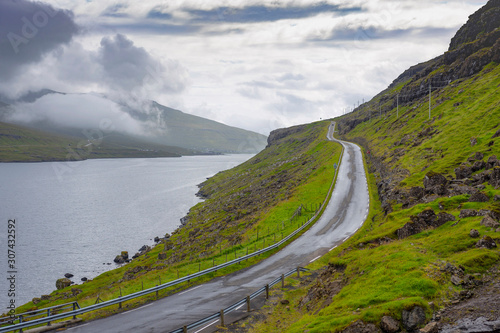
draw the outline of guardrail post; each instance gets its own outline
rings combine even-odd
[[[158,299],[159,298],[158,291],[157,289],[156,291],[156,299]],[[157,285],[156,285],[157,287],[159,286]]]
[[[297,267],[297,277],[300,278],[300,267]]]
[[[246,299],[247,308],[247,312],[250,312],[251,310],[250,300],[250,296],[247,296]]]
[[[187,327],[188,326],[183,326],[183,333],[187,333],[188,332]]]
[[[266,294],[266,299],[269,299],[269,284],[266,284],[265,288]]]
[[[281,276],[282,288],[286,287],[285,286],[285,277],[283,273]]]
[[[73,311],[77,310],[76,309],[76,303],[77,302],[73,303]],[[76,315],[75,316],[74,314],[73,319],[76,319]]]
[[[225,327],[224,322],[224,311],[222,308],[220,311],[220,315],[221,327]]]
[[[23,321],[23,317],[21,314],[19,317],[19,323],[22,323]],[[19,332],[22,333],[23,331],[23,329],[20,329]]]

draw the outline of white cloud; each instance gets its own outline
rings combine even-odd
[[[262,0],[216,0],[210,1],[196,0],[168,1],[154,0],[143,2],[128,0],[45,0],[50,3],[73,11],[75,20],[87,33],[74,38],[73,42],[46,56],[37,67],[28,68],[13,81],[0,83],[0,89],[9,87],[13,92],[36,87],[67,91],[95,91],[120,94],[112,98],[138,102],[148,98],[184,111],[260,132],[265,134],[276,128],[338,115],[345,109],[364,99],[368,99],[386,87],[404,70],[413,65],[441,54],[446,50],[453,34],[485,1],[452,1],[332,0],[322,1],[304,0],[276,1]],[[143,69],[149,65],[160,69],[152,79]]]

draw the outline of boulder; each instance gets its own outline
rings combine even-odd
[[[32,303],[35,305],[36,305],[41,302],[41,299],[40,298],[36,298],[36,297],[32,299]]]
[[[491,175],[490,173],[490,178],[488,181],[489,184],[494,187],[498,188],[500,185],[500,166],[495,166],[492,170]]]
[[[81,292],[82,294],[82,290],[78,288],[72,288],[71,291],[73,296],[76,296],[80,294]]]
[[[439,212],[441,213],[438,213],[436,221],[434,225],[435,227],[440,226],[447,222],[451,221],[455,221],[456,219],[454,216],[448,213],[444,212]]]
[[[493,155],[489,157],[486,163],[486,168],[487,170],[491,169],[499,163],[500,163],[496,155]]]
[[[472,181],[471,183],[476,185],[485,183],[486,182],[490,180],[491,174],[491,170],[487,170],[480,173],[476,174],[472,176]]]
[[[121,264],[125,262],[124,258],[120,255],[118,255],[114,258],[114,262],[118,264]]]
[[[64,274],[65,277],[69,279],[70,278],[74,276],[74,275],[70,273],[68,273]]]
[[[478,160],[483,160],[484,156],[484,154],[480,152],[476,152],[473,156],[475,160],[480,161]]]
[[[49,295],[41,295],[41,300],[50,300],[51,298],[51,296]]]
[[[500,129],[498,130],[497,131],[492,137],[493,138],[500,137]]]
[[[481,192],[476,192],[470,196],[468,201],[471,202],[488,202],[489,200],[489,198],[485,193]]]
[[[84,282],[88,281],[88,278],[84,277],[83,278],[82,276],[81,281]]]
[[[424,309],[419,306],[415,306],[412,310],[408,311],[407,310],[403,310],[402,315],[402,323],[404,328],[409,331],[413,331],[419,327],[417,326],[424,324],[426,319]]]
[[[122,258],[126,261],[128,259],[129,259],[128,251],[121,251],[121,254],[120,254]]]
[[[384,333],[395,333],[400,331],[400,326],[399,321],[390,316],[383,316],[380,323],[380,327]]]
[[[472,174],[472,168],[468,166],[461,166],[457,168],[455,168],[456,179],[462,179],[469,178]]]
[[[70,279],[66,278],[61,278],[56,281],[56,288],[59,290],[63,289],[71,285],[72,283],[72,281]]]
[[[154,239],[155,244],[156,243],[160,242],[160,239],[157,235]]]
[[[415,198],[418,200],[420,200],[425,194],[425,189],[421,187],[412,187],[409,192],[410,196]]]
[[[457,286],[461,285],[463,282],[463,281],[460,277],[456,275],[452,275],[450,279],[453,284]]]
[[[442,185],[446,186],[448,182],[446,178],[441,174],[434,172],[428,172],[425,176],[423,181],[425,189],[427,190],[433,188],[433,187]]]
[[[494,201],[500,201],[500,195],[495,195],[494,197]]]
[[[483,236],[476,244],[476,247],[479,248],[486,248],[490,249],[498,247],[497,246],[495,242],[491,237],[487,236]]]
[[[358,320],[353,323],[348,326],[348,327],[341,331],[341,333],[380,333],[381,331],[373,324],[369,323],[367,324],[360,320]]]
[[[478,214],[478,212],[476,210],[472,209],[464,209],[460,211],[459,218],[464,218],[477,216]]]
[[[478,231],[479,230],[473,229],[471,229],[469,235],[472,238],[476,238],[480,237],[480,235]]]
[[[436,322],[430,322],[423,328],[419,330],[419,333],[438,333],[439,329],[438,328],[438,323]]]
[[[490,215],[486,215],[482,220],[480,223],[480,225],[491,228],[496,228],[500,227],[500,223],[494,220]]]
[[[163,252],[162,252],[158,254],[158,260],[166,260],[167,258],[167,254]]]
[[[486,163],[484,161],[480,160],[481,161],[475,161],[471,168],[472,172],[476,172],[485,168],[486,167]]]

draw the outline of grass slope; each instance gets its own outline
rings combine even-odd
[[[123,266],[105,273],[85,283],[53,292],[49,297],[29,303],[16,310],[21,312],[77,300],[82,307],[94,304],[97,298],[107,300],[134,292],[193,273],[246,254],[278,241],[293,231],[313,214],[327,194],[334,174],[333,163],[338,163],[341,150],[341,145],[325,140],[329,122],[321,122],[297,127],[281,139],[274,141],[270,146],[248,161],[230,170],[219,173],[205,182],[200,190],[207,199],[190,210],[187,224],[173,233],[167,242],[159,245]],[[266,256],[262,256],[235,267],[231,267],[171,289],[160,292],[160,297],[190,286],[253,264]],[[108,315],[123,310],[110,308],[86,315],[85,319]],[[124,303],[122,309],[128,309],[156,298],[152,296]],[[166,259],[158,259],[160,254],[164,254]]]
[[[193,151],[177,147],[171,147],[158,144],[147,143],[117,134],[108,135],[103,143],[101,138],[94,137],[98,140],[92,140],[92,144],[86,139],[76,137],[67,135],[59,135],[21,126],[0,122],[0,162],[30,162],[53,161],[69,161],[93,158],[156,157],[178,157],[182,155],[192,155]]]
[[[362,143],[365,156],[368,161],[370,194],[372,198],[370,213],[363,227],[348,241],[310,266],[316,270],[328,264],[346,269],[329,277],[329,281],[340,279],[346,284],[339,293],[328,296],[328,283],[315,279],[308,285],[285,293],[283,297],[292,300],[289,311],[279,305],[265,311],[274,313],[265,320],[255,324],[251,332],[276,332],[276,327],[280,327],[279,331],[294,332],[339,332],[354,321],[361,320],[379,325],[382,316],[389,314],[400,321],[403,310],[418,305],[424,308],[429,320],[433,310],[449,305],[464,288],[454,285],[444,267],[447,263],[464,268],[466,274],[479,278],[500,261],[499,250],[474,247],[478,239],[469,237],[470,229],[477,229],[480,235],[500,239],[494,229],[479,225],[483,216],[459,218],[461,209],[483,209],[500,211],[500,202],[492,200],[500,191],[486,184],[483,191],[490,199],[487,203],[469,202],[468,194],[436,198],[432,201],[405,208],[393,201],[392,212],[385,215],[378,197],[377,183],[389,174],[394,181],[394,186],[404,191],[413,186],[421,186],[425,174],[430,171],[442,173],[449,178],[455,177],[454,169],[475,152],[482,152],[486,159],[492,155],[500,156],[500,138],[492,138],[499,128],[500,110],[500,65],[492,63],[475,76],[457,81],[434,93],[430,120],[428,114],[428,98],[424,97],[400,108],[398,117],[395,107],[380,115],[373,113],[371,118],[361,122],[345,135],[346,139]],[[394,232],[410,221],[410,217],[430,207],[436,212],[444,211],[455,216],[456,220],[399,241]],[[339,122],[369,114],[369,109],[377,106],[381,95],[395,96],[404,83],[380,95],[363,107],[358,114],[344,117]],[[298,305],[313,289],[324,290],[323,296],[316,295],[307,307]],[[471,146],[471,139],[478,143]]]

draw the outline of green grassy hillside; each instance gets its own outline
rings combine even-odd
[[[177,147],[171,147],[159,144],[154,144],[141,141],[118,134],[108,135],[104,143],[98,136],[91,142],[86,139],[67,135],[59,135],[21,126],[0,122],[0,162],[30,162],[53,161],[69,161],[93,158],[156,157],[178,157],[182,155],[193,155],[192,151]]]
[[[485,314],[489,320],[499,320],[500,309],[489,301],[471,297],[476,293],[481,295],[482,285],[498,288],[500,284],[500,251],[492,243],[500,244],[500,161],[500,78],[498,26],[499,1],[492,1],[477,14],[472,16],[468,24],[461,29],[454,40],[463,40],[464,44],[453,43],[446,55],[416,66],[404,73],[387,89],[349,114],[337,119],[343,139],[356,142],[362,147],[367,164],[371,201],[370,213],[363,227],[344,244],[310,266],[315,270],[301,285],[277,292],[278,299],[287,299],[291,304],[286,307],[275,301],[262,311],[266,320],[250,319],[238,325],[251,332],[380,332],[384,315],[392,317],[403,331],[414,331],[433,319],[438,327],[468,316],[474,319]],[[424,309],[426,318],[414,328],[403,327],[403,314],[417,307]],[[488,26],[490,30],[478,31],[477,25]],[[432,90],[429,116],[429,84]],[[492,16],[493,27],[485,23]],[[474,306],[467,305],[470,300],[476,302]]]
[[[329,122],[320,122],[277,131],[278,136],[272,134],[268,147],[248,161],[232,169],[219,173],[201,185],[200,194],[206,200],[193,207],[185,219],[185,225],[166,237],[164,243],[142,253],[128,264],[105,273],[85,283],[68,287],[54,292],[43,300],[37,299],[17,309],[20,312],[64,303],[76,299],[82,307],[95,303],[98,295],[102,301],[115,298],[121,294],[127,294],[184,276],[191,274],[262,248],[280,240],[295,230],[299,225],[312,216],[327,194],[334,175],[333,162],[339,163],[341,148],[339,144],[331,142],[326,139]],[[269,254],[220,271],[216,275],[221,275],[253,264]],[[106,315],[120,311],[114,307],[87,315],[86,319]],[[122,308],[128,309],[155,298],[154,293],[150,297],[128,302]],[[184,289],[214,277],[214,273],[210,275],[182,285],[175,290]],[[174,290],[170,289],[160,292],[160,297],[171,294]]]

